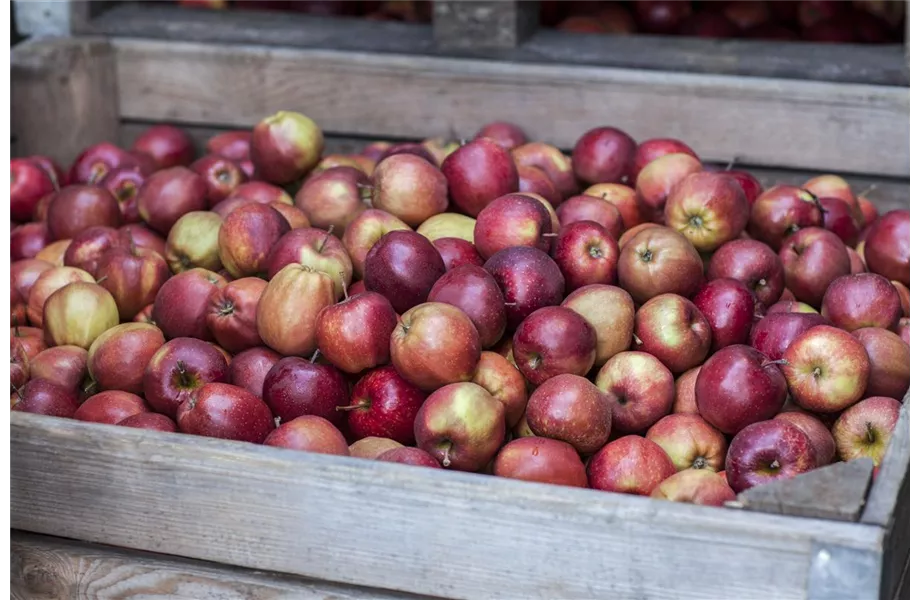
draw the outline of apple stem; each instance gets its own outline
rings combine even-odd
[[[347,289],[347,284],[345,280],[344,273],[343,271],[339,271],[339,275],[343,288],[344,299],[347,300],[349,299],[349,295]]]
[[[724,171],[730,171],[738,159],[738,157],[734,156],[728,163],[724,169]]]
[[[311,364],[315,362],[318,358],[320,354],[320,353],[319,349],[316,349],[313,354],[310,360]]]
[[[361,399],[357,404],[351,405],[340,406],[336,406],[335,410],[348,412],[357,409],[365,409],[370,407],[370,402],[366,399]]]
[[[317,251],[321,253],[322,252],[329,237],[332,233],[334,229],[334,225],[330,225],[326,232],[326,234],[320,246]]]
[[[99,284],[100,284],[105,281],[108,277],[107,275],[100,278],[94,283]]]
[[[779,360],[768,361],[763,363],[761,367],[765,367],[771,365],[778,365],[783,366],[788,365],[788,361],[785,359],[777,359]]]
[[[633,334],[633,338],[636,345],[636,346],[640,346],[644,343],[643,342],[636,334]]]
[[[867,197],[870,193],[874,192],[877,188],[877,184],[872,184],[865,190],[861,193],[856,196],[868,199]]]
[[[543,236],[541,237],[558,237],[558,233],[545,233],[541,235]]]

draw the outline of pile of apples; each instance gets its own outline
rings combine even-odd
[[[216,135],[198,160],[188,135],[173,126],[152,126],[127,150],[105,142],[84,150],[66,174],[45,157],[12,160],[11,284],[11,410],[410,464],[719,506],[747,488],[862,456],[881,462],[909,385],[909,211],[899,209],[881,216],[840,177],[824,174],[799,187],[781,184],[764,191],[751,173],[706,167],[690,147],[674,138],[637,141],[613,126],[592,129],[577,140],[570,157],[547,143],[533,142],[513,123],[492,122],[468,142],[371,143],[356,155],[323,155],[324,135],[311,118],[282,110],[249,130]]]

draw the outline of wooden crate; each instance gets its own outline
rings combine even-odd
[[[196,437],[119,428],[19,413],[11,413],[11,526],[14,530],[13,597],[119,597],[140,592],[168,597],[403,598],[413,595],[453,598],[882,598],[905,597],[909,546],[909,403],[907,399],[888,456],[870,487],[870,471],[844,462],[744,495],[738,510],[680,505],[636,497],[292,451]],[[201,128],[247,126],[280,108],[301,109],[334,134],[359,137],[470,134],[487,118],[511,118],[567,148],[584,129],[608,120],[611,105],[624,106],[615,117],[640,138],[671,133],[686,138],[707,158],[728,158],[719,144],[739,144],[751,134],[750,114],[765,110],[775,127],[792,117],[803,136],[818,135],[811,121],[823,119],[823,143],[860,131],[860,141],[888,135],[889,166],[906,160],[907,97],[896,87],[646,73],[609,69],[508,64],[468,59],[361,54],[338,51],[131,39],[36,39],[14,48],[12,64],[13,124],[17,153],[49,152],[65,162],[84,146],[105,139],[129,139],[139,122],[168,121]],[[682,107],[717,117],[712,139],[668,130],[668,115]],[[758,149],[762,165],[783,164],[783,147],[773,144]],[[833,86],[838,115],[826,116],[824,86]],[[813,169],[826,164],[818,144],[809,150]],[[882,177],[879,184],[895,190],[904,182]],[[796,92],[781,102],[782,86],[792,86]],[[547,118],[545,105],[564,117]],[[830,144],[826,151],[854,156]]]

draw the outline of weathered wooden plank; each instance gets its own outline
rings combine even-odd
[[[131,430],[13,412],[11,416],[11,528],[332,581],[455,598],[564,598],[805,598],[813,545],[819,543],[879,553],[882,533],[878,527],[675,504],[643,498],[314,454],[180,435]]]
[[[488,61],[364,54],[249,46],[227,47],[202,44],[116,39],[121,117],[136,119],[173,120],[188,123],[248,126],[280,108],[306,111],[328,132],[372,136],[426,137],[451,133],[470,137],[486,120],[510,119],[559,147],[570,147],[587,128],[607,123],[621,124],[639,139],[663,136],[680,137],[707,158],[751,164],[901,176],[908,175],[909,89],[902,88],[577,67],[541,66]]]
[[[872,478],[873,464],[872,459],[864,458],[849,462],[838,462],[803,474],[791,479],[757,486],[740,494],[737,501],[745,508],[768,513],[858,522]]]
[[[409,600],[421,598],[417,596],[310,580],[167,556],[14,531],[11,535],[11,598],[18,600],[60,600],[68,598],[143,598],[151,600],[248,600],[256,598],[263,600]]]
[[[80,150],[93,143],[116,139],[118,128],[117,99],[114,60],[111,46],[104,39],[42,38],[27,41],[13,48],[11,60],[11,120],[12,132],[16,139],[16,151],[21,154],[46,154],[59,161],[71,161]]]
[[[86,0],[16,0],[12,3],[17,28],[22,35],[29,36],[68,36],[86,25],[91,16],[91,3]]]
[[[244,11],[191,11],[154,2],[120,5],[92,20],[92,32],[118,36],[232,44],[249,44],[371,52],[389,52],[435,56],[461,55],[519,62],[603,66],[685,72],[907,86],[910,80],[900,45],[867,45],[821,44],[748,40],[716,40],[678,37],[579,35],[541,28],[520,46],[506,49],[444,48],[436,44],[431,26],[425,25],[310,16],[298,14]]]
[[[522,44],[537,29],[539,18],[539,2],[531,0],[469,0],[465,1],[449,0],[435,0],[433,4],[432,21],[435,41],[440,48],[489,50],[514,48]]]

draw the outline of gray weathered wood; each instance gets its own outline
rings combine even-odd
[[[112,427],[20,413],[11,413],[11,528],[338,582],[456,598],[748,598],[805,598],[812,550],[816,542],[879,553],[883,531],[874,526],[760,514],[655,501],[644,498],[307,453],[188,436]]]
[[[579,67],[541,66],[498,62],[255,47],[229,47],[201,44],[115,39],[122,118],[247,126],[282,108],[305,111],[330,133],[382,136],[425,137],[451,133],[469,137],[487,120],[510,119],[554,144],[569,148],[586,129],[608,123],[619,124],[639,139],[664,136],[681,137],[702,155],[717,160],[739,159],[741,163],[900,176],[908,174],[909,89],[900,88]]]
[[[539,18],[539,2],[528,0],[469,0],[465,1],[449,0],[435,0],[433,4],[432,19],[435,40],[439,47],[457,49],[499,49],[514,48],[522,44],[537,29]]]
[[[11,123],[17,154],[46,154],[59,161],[69,161],[88,145],[98,142],[115,140],[118,132],[117,98],[114,60],[111,46],[104,39],[45,38],[26,41],[12,49],[11,66]]]
[[[864,458],[849,462],[838,462],[800,475],[790,480],[779,481],[754,487],[740,494],[738,500],[744,508],[776,514],[811,517],[853,522],[858,521],[872,479],[873,463],[871,459]]]
[[[14,0],[13,4],[16,26],[20,33],[26,36],[67,36],[84,27],[91,17],[91,7],[90,2],[83,0]]]
[[[876,553],[862,549],[856,549],[838,545],[818,543],[814,546],[808,588],[808,600],[866,600],[887,599],[887,596],[879,596],[878,584],[882,566]]]
[[[204,600],[247,600],[255,598],[269,600],[409,600],[420,597],[393,592],[333,584],[191,560],[19,532],[14,530],[11,534],[11,598],[18,600],[61,600],[71,598],[143,598],[151,600],[185,599]]]

